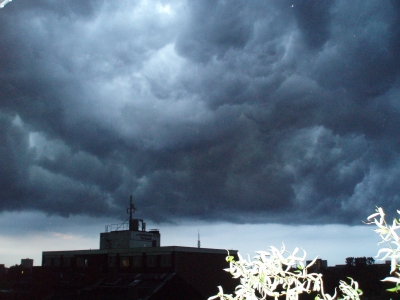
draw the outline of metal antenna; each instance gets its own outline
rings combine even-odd
[[[132,202],[132,194],[130,197],[130,206],[131,207],[127,208],[127,213],[129,213],[129,219],[132,220],[132,214],[137,210],[134,206]]]

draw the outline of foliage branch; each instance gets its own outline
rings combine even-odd
[[[289,300],[298,300],[300,294],[305,293],[317,292],[316,300],[354,300],[359,299],[362,292],[358,287],[358,283],[349,277],[350,283],[343,281],[339,282],[340,295],[338,295],[336,289],[332,296],[324,292],[322,274],[318,273],[308,273],[308,269],[314,264],[317,258],[310,263],[306,264],[306,253],[303,249],[303,256],[296,256],[299,251],[298,247],[292,253],[286,250],[283,244],[280,250],[274,247],[270,247],[268,251],[258,251],[256,256],[251,260],[246,260],[238,252],[238,261],[228,254],[227,260],[229,263],[229,268],[225,270],[231,273],[234,278],[240,278],[240,283],[235,290],[235,295],[228,294],[224,294],[222,287],[218,287],[220,293],[208,299],[233,300],[257,300],[271,298],[277,299],[282,296]],[[379,250],[377,257],[384,253],[380,260],[391,259],[391,276],[384,279],[381,281],[392,282],[397,285],[387,291],[396,292],[400,290],[400,264],[396,263],[400,256],[400,239],[396,232],[400,227],[400,218],[394,220],[392,225],[387,224],[383,208],[377,207],[376,212],[368,217],[366,224],[374,224],[378,227],[374,231],[378,233],[382,239],[378,244],[387,243],[388,247]]]
[[[396,232],[400,227],[400,218],[394,218],[392,225],[388,224],[385,219],[385,213],[381,207],[377,207],[376,212],[368,217],[366,224],[373,224],[378,227],[374,231],[380,235],[381,241],[377,244],[387,243],[388,248],[382,248],[378,251],[377,258],[382,254],[384,255],[378,259],[382,260],[391,259],[391,268],[390,273],[392,276],[384,278],[382,281],[387,282],[392,282],[396,284],[396,286],[387,290],[391,292],[396,292],[400,290],[400,266],[397,262],[400,257],[400,238]],[[396,213],[400,214],[399,209]]]
[[[322,274],[316,273],[308,273],[308,268],[314,264],[317,258],[306,266],[306,253],[303,249],[303,256],[296,256],[299,251],[298,247],[292,253],[286,250],[283,244],[280,250],[274,247],[270,247],[268,251],[258,251],[252,262],[250,259],[246,260],[238,253],[239,260],[235,261],[233,256],[228,256],[226,260],[230,263],[230,267],[225,270],[230,272],[234,278],[240,278],[240,285],[236,286],[235,296],[223,293],[222,287],[218,287],[220,292],[215,296],[209,298],[209,300],[218,298],[222,300],[251,300],[266,299],[270,297],[277,299],[282,296],[286,296],[286,299],[293,300],[297,299],[302,292],[310,293],[313,291],[320,293],[316,296],[315,300],[352,299],[358,299],[362,293],[358,286],[357,282],[350,279],[350,284],[340,280],[339,287],[342,294],[342,298],[337,298],[337,292],[332,296],[324,292],[323,285]]]

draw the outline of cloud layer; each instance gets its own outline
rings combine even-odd
[[[121,1],[110,3],[101,0],[57,2],[46,0],[20,0],[9,3],[0,13],[0,211],[35,210],[63,216],[88,215],[95,217],[121,216],[131,193],[140,212],[155,223],[184,219],[254,223],[317,224],[322,223],[358,224],[378,205],[393,211],[399,202],[400,148],[400,55],[400,6],[397,2],[299,1]]]

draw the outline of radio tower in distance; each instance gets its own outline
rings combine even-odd
[[[200,238],[199,229],[198,231],[198,242],[197,245],[199,249],[201,247]]]

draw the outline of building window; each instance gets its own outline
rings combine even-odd
[[[171,255],[167,254],[169,255],[162,255],[161,258],[161,267],[170,267],[171,265]]]
[[[133,256],[133,267],[142,267],[142,256]]]
[[[86,259],[83,257],[78,257],[76,261],[77,262],[77,266],[80,267],[86,267],[88,266],[88,262],[87,259]]]
[[[53,266],[57,266],[56,267],[60,266],[60,258],[54,258],[53,261]]]
[[[109,256],[108,259],[108,266],[111,267],[115,267],[116,265],[116,256]]]
[[[64,267],[68,267],[71,266],[71,258],[67,257],[69,258],[64,258]]]
[[[51,266],[51,258],[45,258],[44,260],[44,264],[42,265],[47,266]]]
[[[147,258],[147,267],[156,267],[157,263],[157,256],[153,255],[148,255]]]
[[[121,257],[120,260],[120,266],[123,267],[129,267],[130,263],[129,265],[129,257]]]

